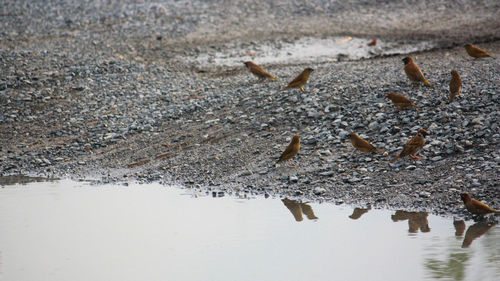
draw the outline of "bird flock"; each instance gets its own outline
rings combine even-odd
[[[396,157],[391,160],[391,164],[395,162],[399,159],[408,156],[416,161],[423,157],[414,155],[425,145],[426,136],[430,133],[421,127],[417,132],[405,145],[402,150]],[[411,82],[416,83],[423,83],[430,88],[432,85],[425,77],[420,68],[409,55],[402,59],[404,66],[404,71]],[[482,216],[491,213],[500,213],[500,212],[473,198],[467,193],[462,193],[461,198],[469,212],[473,214]],[[289,163],[289,161],[297,155],[300,149],[300,135],[293,136],[291,141],[279,158],[275,164],[276,165],[282,162]],[[368,141],[362,138],[353,131],[348,135],[354,148],[365,153],[378,152],[385,152],[375,147]],[[405,96],[401,94],[394,93],[390,93],[385,95],[399,110],[403,110],[411,108],[418,110],[418,106]],[[311,74],[314,70],[311,68],[306,68],[284,88],[279,91],[283,91],[296,88],[303,92],[305,91],[303,87],[307,82]],[[462,81],[458,71],[452,69],[449,90],[449,103],[453,102],[456,97],[460,92]],[[263,68],[251,61],[243,62],[250,72],[262,80],[269,79],[279,82],[279,79],[272,75]],[[476,59],[488,57],[495,58],[486,51],[469,43],[464,46],[468,55]],[[374,40],[368,44],[374,44]],[[383,154],[387,156],[387,151]]]

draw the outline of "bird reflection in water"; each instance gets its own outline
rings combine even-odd
[[[306,215],[306,217],[310,220],[319,219],[315,215],[313,210],[311,206],[306,203],[302,203],[295,200],[291,200],[291,199],[286,198],[281,200],[284,204],[290,211],[294,217],[297,222],[304,220],[302,214]]]
[[[391,219],[395,222],[401,221],[408,220],[409,230],[410,233],[417,233],[420,228],[421,233],[422,232],[430,232],[430,226],[429,228],[427,217],[428,217],[428,213],[424,212],[410,212],[398,210],[395,214],[391,216]]]
[[[455,236],[457,237],[459,237],[463,236],[466,226],[464,220],[454,220],[453,223],[455,230]]]
[[[352,211],[354,212],[348,217],[350,218],[354,220],[355,220],[359,219],[362,215],[366,213],[370,210],[369,208],[365,209],[360,208],[356,208]]]
[[[495,226],[495,223],[482,221],[484,222],[478,222],[468,227],[462,244],[462,248],[466,248],[470,246],[475,239],[481,236],[487,232],[494,226]]]

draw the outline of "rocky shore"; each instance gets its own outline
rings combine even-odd
[[[61,3],[7,1],[0,9],[0,175],[22,174],[95,180],[99,183],[120,182],[159,182],[244,196],[248,194],[294,197],[298,199],[410,210],[424,210],[439,214],[467,216],[458,194],[465,191],[495,207],[500,208],[499,166],[500,160],[500,99],[499,94],[500,68],[498,59],[475,60],[467,55],[462,45],[466,42],[474,42],[498,57],[500,53],[498,1],[483,1],[472,10],[468,3],[433,1],[386,2],[375,7],[368,1],[309,1],[305,7],[298,1],[161,2],[129,3],[100,1],[84,7],[78,1]],[[411,85],[403,71],[402,54],[357,60],[329,61],[308,64],[291,62],[264,66],[282,83],[259,81],[242,67],[199,65],[185,59],[214,51],[223,52],[229,47],[245,49],[263,43],[277,45],[306,36],[322,38],[340,35],[377,38],[408,43],[429,40],[439,42],[436,48],[411,53],[434,87]],[[393,165],[388,163],[419,128],[428,129],[427,145],[419,152],[426,158],[418,161],[403,159]],[[294,134],[301,134],[302,145],[294,167],[272,166]],[[346,134],[353,130],[390,155],[355,153]],[[303,93],[296,90],[277,92],[307,66],[315,69]],[[383,96],[389,92],[403,93],[418,105],[418,110],[399,111]],[[447,103],[451,69],[457,69],[463,80],[462,92],[452,104]]]

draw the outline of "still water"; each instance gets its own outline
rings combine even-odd
[[[252,60],[259,64],[277,64],[281,63],[290,64],[290,63],[297,64],[303,63],[336,61],[341,60],[356,60],[384,55],[405,54],[413,52],[427,50],[437,46],[437,42],[427,41],[406,43],[377,40],[377,46],[369,46],[367,45],[373,38],[361,38],[347,36],[347,37],[316,38],[312,37],[305,37],[289,43],[271,44],[261,44],[242,49],[240,45],[231,49],[230,45],[222,51],[215,51],[208,53],[202,53],[196,57],[187,57],[183,59],[189,62],[194,62],[200,65],[242,66],[242,61]]]
[[[285,198],[266,199],[262,198],[242,199],[227,196],[215,198],[200,191],[158,185],[96,186],[70,181],[56,181],[4,186],[0,191],[0,280],[30,281],[35,280],[194,280],[432,280],[500,280],[500,226],[492,224],[456,221],[423,213],[359,209],[329,204],[301,203]]]

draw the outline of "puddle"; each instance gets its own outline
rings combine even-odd
[[[345,60],[356,60],[384,55],[404,54],[433,48],[437,46],[437,42],[425,41],[411,44],[378,40],[375,46],[367,46],[373,40],[364,38],[342,37],[337,37],[321,39],[310,37],[306,37],[291,43],[269,44],[265,44],[244,49],[240,47],[234,48],[229,48],[222,52],[217,52],[201,54],[197,57],[193,59],[189,58],[185,58],[186,61],[195,63],[205,66],[213,65],[228,66],[241,66],[243,61],[252,60],[259,64],[276,64],[280,63],[285,64],[316,63],[321,62]]]
[[[226,196],[213,198],[212,194],[198,193],[194,190],[155,185],[105,186],[91,186],[85,183],[68,181],[59,181],[10,186],[0,189],[0,280],[259,280],[430,280],[439,278],[445,280],[500,280],[500,226],[461,221],[415,212],[372,210],[327,204],[301,203],[288,198],[280,199],[263,198],[239,199]]]

